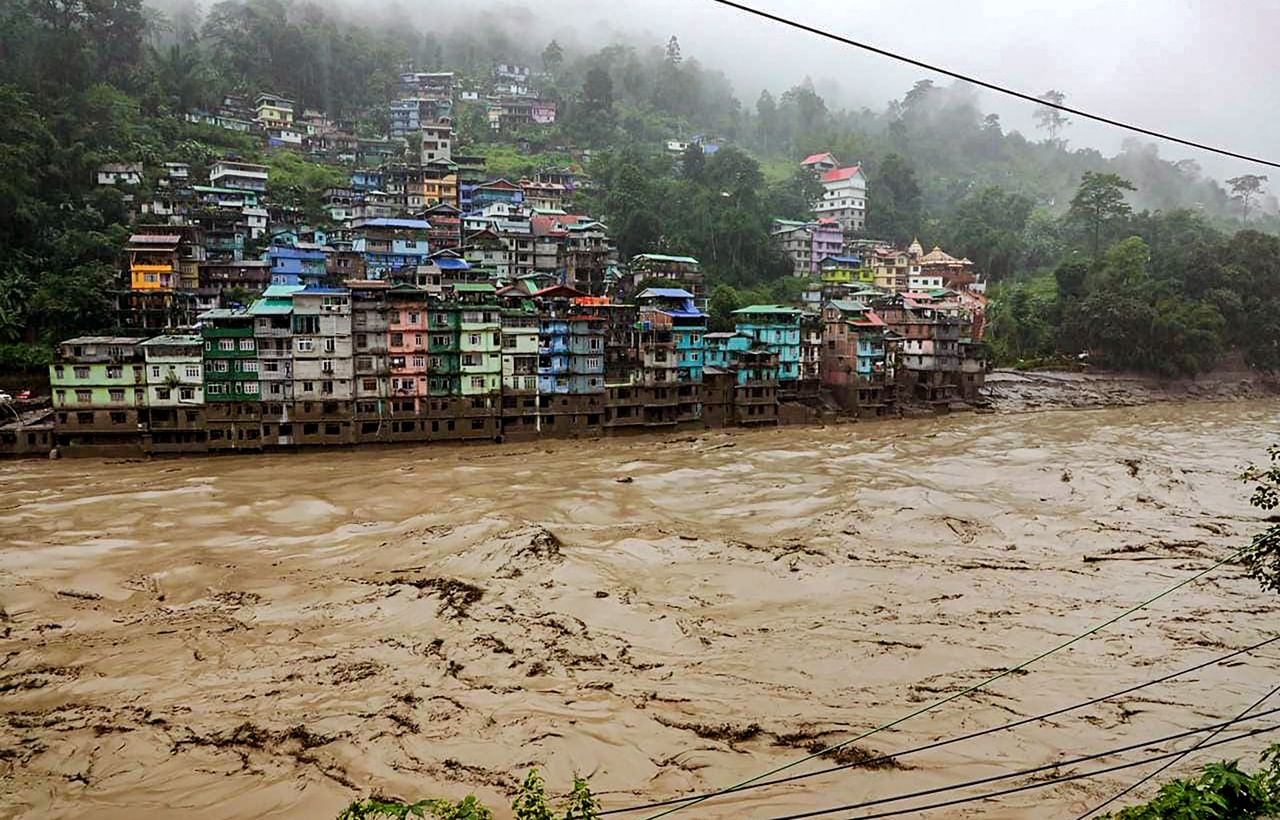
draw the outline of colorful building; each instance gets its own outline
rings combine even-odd
[[[207,437],[208,449],[262,449],[260,373],[255,334],[255,317],[244,309],[214,309],[200,315],[204,354],[203,358]]]
[[[762,346],[778,355],[778,378],[781,383],[794,382],[800,379],[801,343],[801,310],[781,305],[762,305],[753,305],[734,311],[736,331],[751,337]]]
[[[56,427],[56,442],[60,450],[68,455],[113,456],[133,454],[140,451],[139,422],[147,407],[147,388],[140,339],[128,337],[87,336],[70,339],[59,345],[50,369],[50,382]]]
[[[145,429],[143,444],[146,452],[199,452],[207,447],[207,434],[205,426],[203,362],[203,338],[199,335],[185,334],[154,337],[140,343],[144,356],[147,391],[147,409],[140,412],[140,426]]]
[[[501,392],[503,367],[502,362],[503,339],[501,313],[495,297],[495,288],[492,284],[476,283],[457,283],[450,288],[459,305],[459,365],[461,394],[465,396],[495,395]]]

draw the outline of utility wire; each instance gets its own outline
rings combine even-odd
[[[1156,138],[1206,151],[1271,167],[1280,168],[1280,163],[1181,138],[1042,99],[1016,90],[954,71],[827,31],[778,15],[731,0],[710,0],[715,3],[798,30],[908,64],[1039,105],[1060,110],[1081,117]]]
[[[865,731],[848,739],[719,790],[707,793],[690,801],[650,816],[645,820],[656,820],[718,796],[739,790],[743,787],[830,753],[899,725],[911,719],[930,712],[1030,666],[1093,635],[1206,575],[1220,566],[1233,560],[1246,550],[1248,546],[1237,549],[1205,569],[1076,636],[1053,647],[1028,660],[1006,669],[986,679],[908,713],[889,722]]]
[[[1280,639],[1280,634],[1235,651],[1121,690],[1068,706],[1001,725],[942,740],[900,751],[810,772],[757,782],[735,789],[734,793],[796,781],[853,768],[861,768],[887,762],[906,756],[947,746],[1042,721],[1138,691],[1224,662],[1259,649]],[[685,803],[698,799],[699,795],[687,796],[599,812],[599,816],[629,813]]]
[[[1145,775],[1136,782],[1079,816],[1076,820],[1084,820],[1152,779],[1194,752],[1202,748],[1210,741],[1219,734],[1225,726],[1219,728],[1202,740],[1184,751],[1180,755],[1169,760],[1161,766]],[[1237,716],[1236,720],[1245,719],[1246,715],[1280,690],[1280,683],[1275,687],[1251,704]]]
[[[1074,773],[1008,788],[989,793],[958,798],[919,806],[845,818],[845,820],[868,820],[915,813],[980,801],[1092,777],[1144,765],[1155,761],[1183,755],[1183,751],[1173,751],[1156,755],[1142,760],[1119,764],[1087,772]],[[989,778],[879,800],[858,803],[811,812],[775,817],[768,820],[798,820],[839,811],[852,810],[882,803],[897,801],[944,791],[948,791],[982,783]],[[1266,726],[1199,746],[1201,750],[1235,742],[1266,733],[1280,731],[1280,726]],[[1064,761],[1038,769],[1052,768],[1103,756],[1111,753],[1105,753],[1071,761]],[[1266,711],[1245,720],[1249,720],[1271,713]],[[1228,721],[1225,726],[1237,721]],[[996,776],[1000,779],[1008,776]],[[1038,770],[1027,770],[1028,773]]]

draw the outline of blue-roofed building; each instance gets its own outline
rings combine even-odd
[[[276,285],[305,285],[322,283],[326,275],[326,257],[324,252],[319,246],[299,244],[295,246],[283,244],[273,244],[267,249],[266,257],[271,265],[271,284]]]
[[[353,237],[352,249],[363,256],[367,279],[386,279],[396,272],[422,264],[430,253],[428,235],[430,224],[424,219],[376,218],[357,221],[353,226]]]
[[[707,327],[707,315],[697,308],[694,295],[683,288],[648,288],[636,295],[636,301],[641,307],[641,312],[659,311],[670,317],[676,357],[676,382],[701,383],[704,364],[705,335]]]

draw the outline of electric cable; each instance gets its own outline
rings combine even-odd
[[[867,820],[909,814],[987,800],[994,798],[1115,772],[1148,764],[1155,761],[1183,755],[1184,751],[1171,751],[1136,761],[1129,762],[1087,772],[1081,772],[1038,781],[983,794],[957,798],[916,807],[845,818],[845,820]],[[949,791],[981,783],[981,779],[965,783],[877,800],[851,804],[814,811],[769,818],[768,820],[797,820],[889,802],[895,802],[942,791]],[[1280,726],[1268,726],[1248,731],[1235,736],[1203,744],[1199,749],[1206,749],[1235,742],[1266,733],[1280,731]],[[1051,768],[1072,763],[1074,761],[1062,761],[1039,769]],[[1079,759],[1084,760],[1107,755],[1104,754]],[[1268,712],[1253,716],[1261,717]],[[1239,721],[1228,721],[1226,725]]]
[[[766,778],[823,756],[892,728],[968,695],[1073,645],[1203,577],[1217,568],[1233,560],[1251,547],[1246,546],[1238,548],[1208,567],[1078,635],[1058,644],[1030,659],[1008,668],[990,677],[923,706],[884,724],[872,728],[838,743],[734,784],[649,816],[645,820],[656,820],[718,796],[738,790],[743,786]]]
[[[992,82],[986,81],[862,42],[731,0],[710,0],[720,5],[782,25],[866,51],[1039,105],[1049,107],[1112,126],[1186,146],[1279,169],[1280,163],[1185,139],[1043,99]]]
[[[1149,781],[1203,746],[1217,736],[1224,727],[1220,727],[1198,743],[1182,752],[1180,756],[1172,758],[1161,766],[1145,775],[1137,781],[1081,815],[1075,820],[1084,820]],[[1280,683],[1278,685],[1249,706],[1237,716],[1238,720],[1242,718],[1280,690]]]
[[[1240,649],[1108,694],[1001,725],[980,730],[896,752],[879,755],[855,762],[769,780],[758,781],[734,790],[735,793],[797,781],[854,768],[863,768],[921,752],[928,751],[1042,721],[1113,699],[1225,662],[1241,655],[1249,653],[1280,640],[1279,634]],[[630,813],[693,801],[701,795],[686,796],[602,811],[599,816]]]

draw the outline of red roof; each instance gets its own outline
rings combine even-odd
[[[857,326],[885,326],[886,324],[883,318],[873,311],[867,311],[862,319],[856,320],[851,323]]]
[[[534,236],[563,235],[567,233],[557,216],[553,215],[543,215],[535,214],[530,217],[531,229]]]
[[[844,180],[851,178],[860,172],[860,166],[856,165],[843,168],[838,168],[824,173],[821,178],[821,182],[832,182]]]
[[[804,166],[824,161],[830,161],[834,163],[835,159],[830,152],[824,152],[811,155],[807,157],[802,161],[801,165]]]

